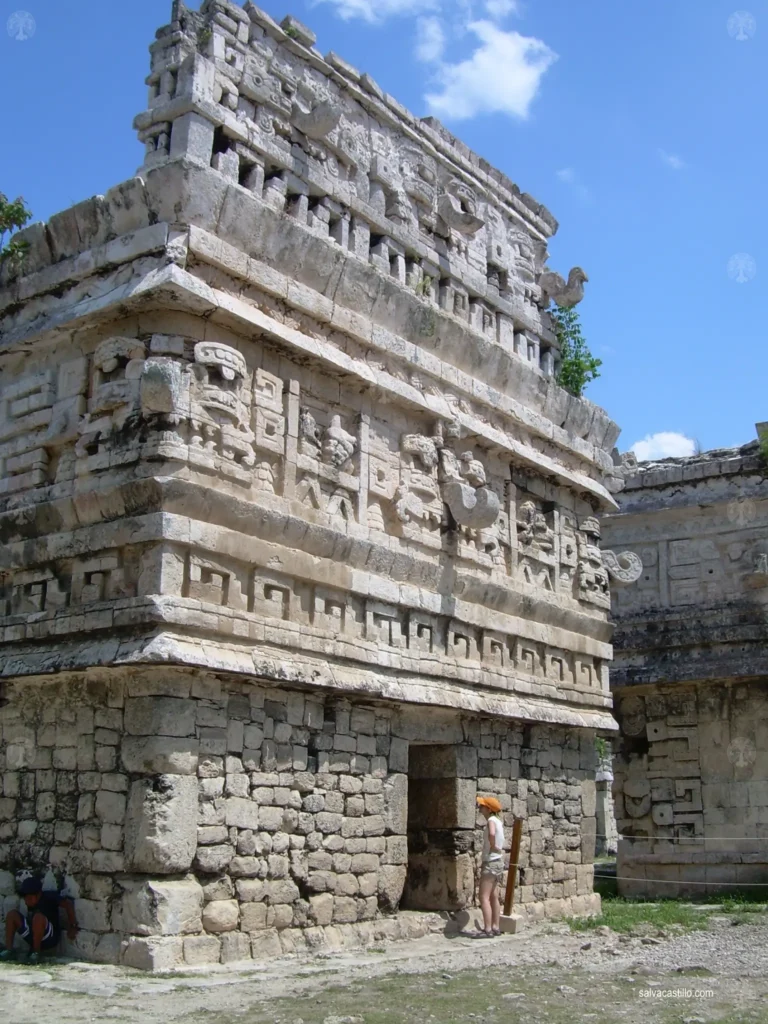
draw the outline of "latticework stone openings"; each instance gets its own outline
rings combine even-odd
[[[768,884],[768,667],[765,633],[765,608],[768,589],[766,526],[768,519],[768,486],[757,440],[741,447],[641,465],[622,494],[621,513],[601,521],[608,540],[633,550],[644,566],[637,587],[614,594],[616,661],[611,673],[622,740],[614,763],[616,814],[619,834],[618,869],[620,891],[628,895],[699,897]]]
[[[611,454],[618,430],[602,411],[553,382],[559,356],[539,287],[552,216],[430,119],[419,121],[338,57],[316,53],[313,34],[293,20],[288,34],[257,8],[216,0],[195,13],[179,4],[153,44],[149,109],[136,120],[148,153],[137,177],[24,232],[30,248],[23,275],[1,278],[0,484],[2,667],[10,703],[1,712],[0,868],[31,865],[61,873],[79,903],[82,953],[152,968],[405,934],[408,915],[390,916],[415,887],[422,829],[409,827],[409,777],[417,790],[426,770],[411,745],[444,746],[439,779],[443,813],[427,839],[445,852],[441,878],[415,901],[443,910],[471,899],[464,877],[477,848],[473,793],[498,793],[507,816],[524,817],[520,905],[535,914],[585,913],[597,906],[591,883],[595,825],[594,734],[610,729],[608,583],[633,574],[598,546],[597,511],[613,508],[623,473]]]

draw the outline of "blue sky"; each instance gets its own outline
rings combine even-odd
[[[621,450],[652,436],[638,455],[689,454],[693,438],[705,449],[744,443],[754,437],[754,422],[768,419],[764,284],[767,280],[765,99],[768,40],[767,0],[458,0],[296,0],[284,7],[270,0],[261,4],[277,21],[290,12],[315,30],[322,53],[332,50],[372,76],[417,115],[436,114],[452,131],[550,209],[562,226],[550,245],[550,266],[564,274],[577,263],[591,278],[579,312],[591,351],[603,359],[602,376],[586,390],[622,427]],[[0,0],[0,85],[4,94],[0,191],[24,195],[38,220],[135,174],[143,156],[130,122],[146,105],[147,48],[157,28],[169,21],[170,0],[77,0]],[[33,15],[35,33],[21,40],[24,22],[9,20],[19,9]]]

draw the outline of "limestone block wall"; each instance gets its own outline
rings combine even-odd
[[[474,805],[475,792],[498,794],[510,829],[513,817],[525,819],[518,901],[533,916],[591,912],[598,907],[592,889],[595,818],[594,753],[591,733],[435,712],[433,720],[381,703],[363,705],[325,694],[270,688],[230,677],[159,668],[31,680],[11,689],[12,703],[0,711],[0,881],[6,910],[13,905],[13,876],[23,870],[40,870],[64,883],[75,898],[81,928],[77,951],[93,959],[147,968],[242,959],[408,934],[391,912],[401,905],[406,878],[419,854],[409,834],[409,753],[424,742],[456,750],[473,775],[458,814],[470,837],[456,908],[473,902],[473,870],[482,839]]]
[[[643,567],[636,586],[613,594],[615,660],[611,673],[616,715],[621,727],[620,751],[614,763],[618,831],[629,838],[619,843],[617,874],[633,880],[620,883],[621,891],[655,896],[710,893],[751,883],[768,884],[768,761],[766,751],[768,648],[766,641],[766,601],[768,597],[768,480],[757,440],[737,448],[706,452],[696,456],[640,465],[627,481],[618,513],[602,519],[605,538],[636,553]]]
[[[676,896],[702,896],[722,890],[768,884],[768,684],[767,680],[737,681],[707,682],[681,686],[640,687],[617,693],[617,715],[622,725],[621,751],[615,762],[616,815],[619,832],[627,838],[619,842],[619,874],[634,879],[619,884],[623,895]]]

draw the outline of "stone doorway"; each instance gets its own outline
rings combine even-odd
[[[408,817],[408,869],[401,906],[409,909],[437,911],[462,909],[472,904],[474,889],[474,846],[475,842],[477,754],[474,748],[464,746],[411,744],[409,752]]]

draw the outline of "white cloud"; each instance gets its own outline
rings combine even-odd
[[[418,60],[427,63],[431,63],[441,60],[445,44],[445,39],[441,22],[436,16],[418,18],[417,23],[417,33],[415,55]]]
[[[592,196],[589,190],[578,178],[577,174],[573,168],[564,168],[556,171],[556,176],[560,181],[569,186],[574,193],[582,202],[587,204],[592,202]]]
[[[682,170],[685,166],[684,161],[677,155],[668,153],[662,149],[659,149],[658,153],[661,160],[671,168],[675,170]]]
[[[696,446],[695,441],[680,433],[665,431],[649,435],[633,444],[630,449],[636,456],[639,461],[650,461],[672,457],[686,457],[694,454]]]
[[[392,16],[405,15],[413,16],[423,11],[438,9],[440,5],[439,0],[316,0],[316,2],[327,2],[334,6],[339,16],[344,20],[359,18],[370,23],[379,23]]]
[[[494,18],[500,19],[511,13],[519,14],[519,0],[485,0],[485,8],[488,14]]]
[[[542,76],[559,57],[541,40],[511,31],[503,31],[491,22],[483,20],[470,23],[468,27],[477,37],[481,44],[469,58],[456,64],[445,64],[438,70],[437,79],[442,87],[440,93],[428,93],[425,98],[431,112],[438,117],[457,120],[469,118],[480,113],[505,113],[523,119],[528,117],[530,106],[537,94]]]

